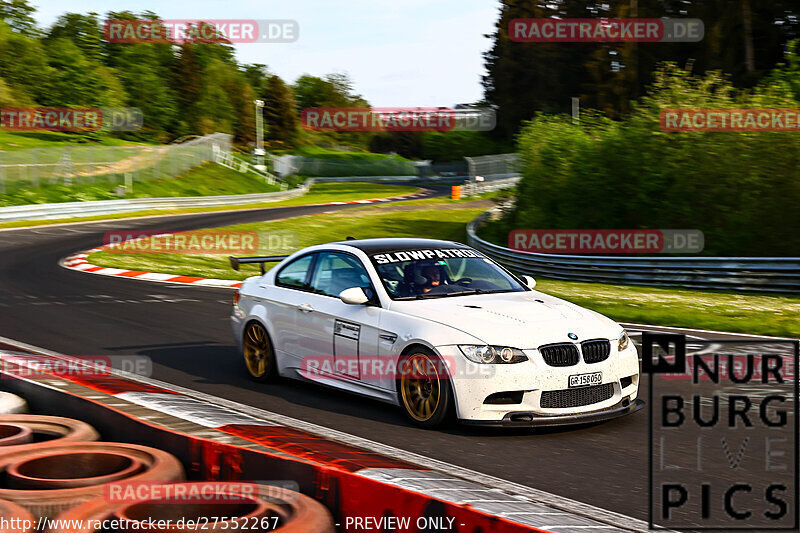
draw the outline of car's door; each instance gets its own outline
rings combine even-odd
[[[303,356],[311,358],[302,366],[308,369],[312,366],[325,370],[330,370],[346,379],[363,379],[368,383],[374,383],[372,361],[377,361],[381,310],[379,305],[371,303],[363,305],[349,305],[340,300],[339,295],[343,290],[354,287],[362,287],[368,295],[374,298],[375,292],[367,272],[360,259],[350,253],[337,251],[321,251],[318,256],[309,285],[313,293],[308,293],[303,320],[303,338],[300,342]]]
[[[274,288],[270,288],[270,307],[269,318],[275,334],[273,340],[276,350],[296,358],[300,356],[300,341],[304,332],[302,321],[304,314],[301,306],[306,305],[310,291],[309,282],[316,257],[314,252],[295,259],[280,268],[275,277]]]

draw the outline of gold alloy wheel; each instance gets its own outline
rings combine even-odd
[[[436,363],[431,357],[425,354],[419,353],[404,358],[401,373],[401,383],[400,387],[403,402],[406,410],[411,417],[420,422],[425,422],[432,418],[437,409],[442,398],[442,387]]]
[[[246,332],[244,338],[244,344],[243,348],[245,363],[250,374],[255,378],[262,378],[268,374],[270,361],[271,348],[268,336],[266,330],[260,323],[254,322],[247,326]]]

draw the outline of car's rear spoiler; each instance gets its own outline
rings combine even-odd
[[[274,263],[282,261],[290,256],[285,256],[266,256],[244,257],[237,257],[229,256],[229,260],[232,268],[237,271],[239,270],[241,264],[251,264],[256,263],[260,264],[262,276],[265,272],[265,263]]]

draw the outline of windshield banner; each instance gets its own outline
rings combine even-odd
[[[469,258],[482,257],[479,253],[473,250],[461,249],[435,249],[431,250],[416,250],[400,251],[373,255],[372,258],[376,264],[386,264],[419,260],[459,258]]]

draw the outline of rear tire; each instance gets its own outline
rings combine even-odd
[[[245,367],[251,379],[260,383],[264,383],[273,379],[276,373],[276,368],[274,352],[270,339],[265,327],[259,322],[253,321],[246,326],[243,338],[243,349],[242,349]]]
[[[400,404],[409,420],[417,426],[428,429],[433,429],[452,421],[455,402],[450,379],[442,360],[429,350],[422,347],[418,347],[401,357],[398,366],[398,374],[397,385]]]

